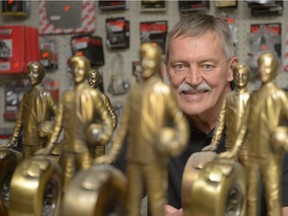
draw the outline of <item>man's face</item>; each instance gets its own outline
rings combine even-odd
[[[186,114],[191,115],[209,114],[211,112],[218,112],[224,97],[229,90],[229,82],[233,79],[232,68],[232,63],[238,62],[235,57],[228,62],[225,57],[223,49],[221,47],[221,38],[215,33],[209,31],[198,37],[179,37],[172,39],[169,48],[169,58],[166,63],[167,69],[167,75],[170,81],[170,84],[180,107]],[[184,83],[188,83],[185,87],[180,87]],[[199,87],[200,84],[205,84],[205,87]]]
[[[86,76],[86,72],[87,72],[84,64],[81,64],[81,62],[78,62],[71,65],[71,67],[72,76],[73,76],[75,83],[80,83],[84,82]]]
[[[28,78],[32,87],[33,87],[41,83],[43,78],[41,74],[42,73],[38,71],[40,70],[36,67],[31,67],[33,68],[29,70],[27,76],[28,74]]]

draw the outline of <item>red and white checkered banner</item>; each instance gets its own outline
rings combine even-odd
[[[39,0],[39,14],[40,18],[39,23],[39,34],[70,34],[90,32],[95,32],[95,23],[96,19],[95,12],[95,1],[51,1]]]
[[[284,64],[283,62],[284,67],[284,71],[288,72],[288,23],[286,27],[285,43],[284,58]]]

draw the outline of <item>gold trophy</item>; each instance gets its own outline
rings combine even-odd
[[[216,150],[226,127],[226,135],[225,146],[228,151],[232,150],[236,138],[241,125],[245,110],[250,94],[247,88],[250,76],[250,68],[244,64],[240,64],[233,67],[233,72],[236,89],[230,93],[226,95],[217,122],[211,144],[203,148],[202,153],[196,153],[192,155],[187,162],[183,175],[182,194],[182,203],[185,216],[201,215],[202,216],[221,216],[225,215],[246,216],[245,179],[245,174],[243,166],[236,162],[229,159],[223,159],[216,156],[216,153],[210,152]],[[241,147],[241,153],[237,159],[244,166],[247,162],[247,148]]]
[[[9,216],[40,216],[45,215],[58,216],[60,212],[60,205],[62,190],[61,179],[61,175],[60,168],[56,161],[50,157],[44,156],[35,156],[28,159],[23,160],[17,167],[13,175],[11,182],[10,193],[10,197]]]
[[[7,215],[8,216],[8,210],[10,201],[9,196],[10,198],[10,187],[11,179],[13,175],[14,171],[19,163],[22,159],[22,153],[13,150],[8,148],[0,148],[0,168],[1,172],[0,183],[1,194],[0,199],[0,215],[6,216]]]
[[[39,62],[33,61],[27,64],[27,76],[31,86],[31,88],[25,92],[20,102],[20,105],[18,113],[18,117],[14,127],[13,134],[8,143],[6,143],[0,146],[1,157],[0,155],[1,164],[0,169],[1,175],[0,179],[1,191],[1,211],[3,208],[3,202],[7,208],[9,202],[8,198],[10,183],[13,173],[22,158],[22,154],[24,159],[29,158],[38,150],[44,147],[47,142],[46,138],[41,137],[38,130],[40,124],[46,121],[53,121],[55,115],[57,110],[57,105],[52,93],[47,90],[42,86],[42,82],[45,76],[45,69]],[[17,145],[17,142],[21,133],[23,137],[22,140],[23,145],[21,153],[14,151],[11,148]]]
[[[245,172],[243,166],[239,163],[229,159],[218,158],[214,152],[203,152],[201,153],[196,153],[191,155],[186,164],[183,175],[182,184],[182,203],[184,216],[192,216],[196,215],[207,216],[221,216],[225,215],[242,216],[246,216],[245,211],[246,202],[245,195]]]
[[[62,95],[62,98],[59,104],[59,108],[56,117],[54,129],[50,139],[46,147],[37,152],[40,154],[49,155],[57,142],[62,127],[64,131],[63,144],[63,155],[61,161],[63,188],[64,193],[71,179],[78,171],[88,169],[91,165],[92,161],[95,157],[95,153],[96,145],[104,145],[109,142],[112,134],[112,122],[105,105],[102,100],[98,100],[101,96],[98,90],[92,88],[85,82],[89,74],[90,68],[90,62],[85,56],[73,56],[69,61],[70,66],[75,85],[73,90],[65,90]]]
[[[214,131],[214,135],[210,145],[203,148],[203,151],[212,151],[216,150],[224,131],[224,128],[226,128],[226,135],[225,146],[227,151],[230,151],[233,147],[239,130],[242,123],[244,114],[246,107],[250,94],[247,87],[249,82],[250,76],[250,69],[247,65],[243,64],[239,64],[234,67],[233,70],[234,81],[236,86],[236,89],[226,95],[220,112],[216,126]],[[247,162],[247,150],[246,146],[242,146],[239,156],[239,160],[237,157],[237,161],[240,161],[244,166]]]
[[[142,74],[143,79],[138,81],[130,91],[120,119],[119,128],[112,142],[110,150],[107,155],[101,157],[96,159],[96,163],[110,163],[115,160],[123,144],[124,138],[128,135],[127,158],[127,179],[128,187],[126,205],[126,216],[136,216],[140,215],[140,205],[144,189],[148,194],[150,212],[151,216],[164,216],[164,205],[166,202],[167,178],[167,165],[169,157],[177,155],[185,148],[189,137],[188,129],[188,125],[182,112],[179,108],[169,86],[162,81],[158,73],[160,69],[162,52],[158,45],[151,43],[143,43],[140,48],[140,56],[141,64],[143,69]]]
[[[93,68],[90,69],[88,80],[89,84],[89,85],[95,89],[98,89],[100,94],[100,99],[103,100],[103,101],[110,116],[112,120],[113,131],[114,130],[115,130],[117,126],[118,119],[117,118],[116,112],[115,112],[110,100],[108,96],[99,90],[99,87],[102,82],[102,77],[99,71]],[[100,156],[105,154],[105,146],[101,145],[97,145],[96,148],[96,157]]]
[[[275,146],[273,135],[278,126],[288,119],[288,101],[286,93],[275,84],[275,79],[279,71],[279,61],[275,55],[271,53],[262,53],[258,60],[258,74],[262,84],[260,88],[251,93],[244,116],[244,121],[236,138],[236,142],[233,148],[230,152],[226,152],[225,156],[230,158],[237,157],[241,146],[245,143],[247,147],[248,159],[246,167],[247,195],[247,216],[254,216],[258,214],[258,204],[259,196],[258,187],[261,180],[263,180],[265,198],[267,206],[267,216],[281,216],[281,201],[280,176],[282,168],[283,151],[279,151],[279,148]]]
[[[89,169],[78,172],[69,185],[63,199],[62,211],[61,216],[104,216],[109,215],[126,216],[124,213],[124,204],[126,193],[127,183],[125,175],[119,170],[115,168],[110,165],[101,165],[97,166],[93,166]]]
[[[22,139],[23,147],[23,157],[28,158],[34,154],[37,151],[42,148],[46,145],[47,141],[46,139],[39,136],[38,129],[40,124],[45,121],[52,121],[56,115],[57,109],[57,105],[52,93],[47,90],[42,86],[42,82],[45,76],[45,67],[38,62],[29,62],[27,65],[27,76],[31,85],[31,89],[27,90],[24,94],[21,100],[19,109],[18,113],[18,117],[14,129],[13,134],[9,142],[0,146],[3,147],[9,148],[16,145],[22,131],[23,134],[23,141]]]

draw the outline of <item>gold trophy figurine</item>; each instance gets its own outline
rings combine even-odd
[[[31,156],[38,150],[42,148],[46,145],[46,139],[41,137],[38,132],[38,128],[41,123],[45,121],[52,121],[57,111],[57,105],[52,93],[47,90],[41,85],[42,81],[45,76],[45,68],[38,62],[33,62],[27,63],[28,78],[30,82],[32,88],[25,92],[21,100],[19,109],[18,113],[18,117],[14,129],[13,134],[9,142],[1,146],[2,147],[10,148],[16,145],[22,131],[23,137],[22,141],[23,145],[23,157],[27,158]]]
[[[233,72],[234,80],[236,85],[236,89],[227,95],[224,100],[218,119],[215,129],[214,135],[210,145],[203,148],[203,151],[212,151],[216,150],[219,143],[225,127],[226,129],[226,139],[225,143],[227,151],[230,151],[235,143],[235,140],[242,122],[245,110],[250,94],[247,87],[249,82],[250,76],[250,69],[247,65],[243,64],[239,64],[233,68]],[[247,148],[242,145],[239,156],[239,161],[245,166],[247,162]]]
[[[99,71],[93,68],[91,68],[89,73],[88,82],[90,86],[99,91],[100,97],[103,101],[110,117],[111,117],[112,121],[113,130],[115,130],[117,126],[117,121],[118,121],[116,113],[114,110],[114,109],[108,96],[99,90],[99,85],[102,83],[102,77]],[[96,153],[95,151],[96,157],[106,154],[105,153],[105,146],[101,145],[97,145],[96,148]]]
[[[117,116],[115,112],[113,107],[109,98],[106,94],[103,93],[99,90],[101,95],[101,98],[105,104],[106,107],[108,111],[108,113],[111,117],[112,119],[113,129],[115,130],[117,126]],[[99,88],[99,87],[102,82],[102,77],[99,71],[93,68],[91,68],[88,80],[90,86],[96,89],[100,89]]]
[[[143,70],[143,82],[138,81],[130,91],[122,113],[119,127],[110,148],[108,154],[97,159],[94,163],[110,163],[115,160],[122,146],[124,138],[128,135],[127,158],[127,179],[128,187],[126,205],[126,216],[136,216],[140,215],[140,205],[144,190],[147,191],[148,195],[151,216],[164,216],[164,205],[166,202],[167,178],[167,165],[169,157],[177,155],[185,148],[189,137],[188,126],[186,120],[178,106],[169,86],[162,81],[158,74],[160,68],[162,52],[158,45],[151,43],[142,43],[140,50],[140,57]]]
[[[69,62],[75,85],[74,90],[67,90],[63,92],[58,111],[53,132],[46,148],[40,150],[37,154],[49,154],[56,143],[60,132],[63,126],[64,131],[63,156],[63,162],[61,165],[62,169],[63,189],[65,193],[68,184],[77,171],[86,169],[90,167],[92,160],[95,156],[95,148],[97,144],[104,145],[109,141],[112,134],[112,122],[105,105],[102,100],[98,100],[101,96],[98,90],[93,89],[85,82],[89,74],[90,66],[89,60],[83,56],[73,56]]]
[[[283,121],[288,119],[288,100],[285,92],[275,85],[275,79],[279,71],[279,62],[276,56],[270,53],[263,53],[258,60],[258,75],[262,83],[259,89],[251,93],[244,116],[244,120],[237,137],[236,138],[236,142],[231,152],[226,152],[224,156],[232,158],[236,156],[244,142],[247,147],[248,158],[246,166],[247,196],[247,216],[253,216],[257,215],[259,195],[258,191],[259,181],[263,179],[265,198],[266,199],[268,216],[281,216],[281,203],[280,199],[281,195],[280,186],[280,176],[282,165],[282,161],[283,151],[279,151],[279,148],[275,147],[272,135],[276,129]]]

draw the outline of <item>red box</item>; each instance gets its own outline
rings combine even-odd
[[[26,72],[26,66],[29,61],[40,61],[39,39],[38,30],[32,27],[22,25],[20,26],[0,26],[0,39],[1,43],[0,50],[0,73],[4,74],[11,73],[21,73]]]

